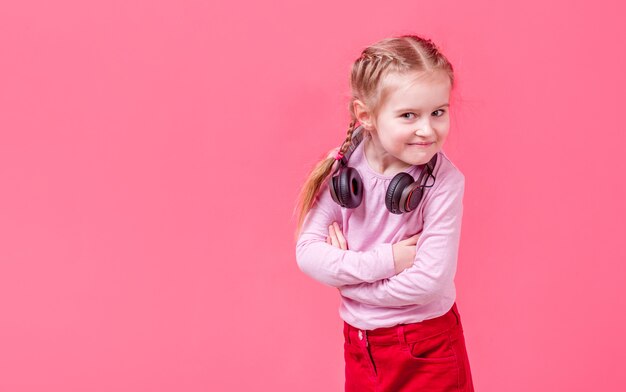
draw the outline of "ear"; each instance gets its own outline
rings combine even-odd
[[[373,120],[372,115],[368,108],[362,101],[357,99],[353,103],[353,107],[356,118],[359,123],[363,125],[363,128],[369,131],[373,130]]]

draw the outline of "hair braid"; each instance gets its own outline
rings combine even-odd
[[[349,148],[352,142],[352,136],[355,129],[356,120],[352,120],[350,124],[348,130],[347,135],[341,147],[339,152],[341,156],[345,155],[345,154]]]

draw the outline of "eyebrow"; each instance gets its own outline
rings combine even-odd
[[[397,113],[411,111],[416,111],[415,109],[409,108],[402,108],[404,109],[400,109],[396,110]],[[445,103],[447,104],[443,104],[436,107],[439,108],[444,107],[448,106],[448,107],[450,106],[449,103]]]

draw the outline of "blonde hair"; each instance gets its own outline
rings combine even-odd
[[[445,71],[450,78],[452,88],[454,83],[453,67],[432,41],[415,35],[404,35],[399,37],[384,39],[365,48],[353,64],[350,79],[351,97],[348,105],[351,117],[346,137],[339,150],[342,155],[347,151],[350,146],[354,129],[357,122],[354,106],[355,100],[361,100],[367,107],[374,119],[380,108],[389,94],[389,87],[381,83],[386,76],[391,73],[405,74],[414,72],[421,73],[431,73],[437,71]],[[319,190],[330,174],[335,161],[335,157],[326,157],[313,168],[301,189],[297,202],[297,221],[296,238],[298,237],[307,214],[316,202]]]

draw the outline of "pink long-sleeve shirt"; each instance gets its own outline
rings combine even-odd
[[[393,176],[382,175],[370,167],[364,152],[365,139],[355,149],[348,164],[358,170],[363,180],[363,200],[360,206],[354,209],[343,208],[334,202],[326,184],[321,188],[317,202],[307,215],[296,245],[296,259],[300,269],[315,280],[339,289],[341,296],[339,316],[351,325],[364,330],[418,322],[445,314],[453,305],[456,295],[454,282],[461,231],[465,177],[441,150],[433,173],[436,178],[434,187],[428,188],[418,209],[401,215],[392,214],[385,206],[386,190]],[[413,266],[396,275],[394,266],[392,244],[420,232]],[[338,222],[348,245],[348,250],[342,250],[325,242],[331,222]],[[417,179],[422,168],[414,165],[406,171]]]

